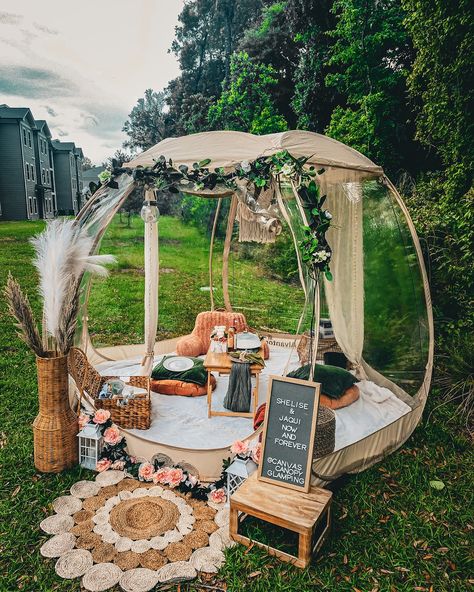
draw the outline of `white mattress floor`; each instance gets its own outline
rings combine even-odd
[[[224,417],[217,416],[207,418],[207,397],[184,397],[163,395],[152,393],[152,424],[148,430],[128,430],[142,438],[167,445],[196,450],[203,449],[217,449],[230,447],[233,442],[249,436],[253,432],[252,420],[244,418]],[[336,411],[336,451],[365,437],[391,423],[403,415],[411,411],[410,407],[399,399],[389,390],[366,380],[358,383],[360,394],[360,399],[348,407]],[[259,404],[267,399],[268,375],[280,375],[284,372],[291,350],[272,346],[270,358],[260,376],[259,397]],[[97,366],[97,370],[103,375],[128,376],[139,374],[140,368],[139,359],[103,363]],[[223,401],[227,391],[229,376],[217,376],[217,387],[213,394],[213,410],[224,410]],[[288,371],[298,367],[298,358],[294,349],[288,367]],[[161,355],[155,357],[155,364],[161,359]]]

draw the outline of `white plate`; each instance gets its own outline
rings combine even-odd
[[[256,334],[248,332],[241,333],[236,333],[236,349],[243,349],[241,350],[250,349],[255,349],[260,348],[261,344],[259,337]]]
[[[175,357],[166,359],[163,364],[166,369],[175,372],[180,372],[185,371],[191,369],[194,365],[193,360],[187,357],[181,356],[177,356]]]

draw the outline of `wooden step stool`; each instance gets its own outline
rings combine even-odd
[[[259,481],[256,472],[250,476],[230,498],[230,535],[236,541],[248,546],[253,543],[265,549],[268,553],[302,568],[307,567],[311,560],[312,555],[318,552],[329,532],[331,515],[330,510],[332,492],[312,486],[310,492],[306,493]],[[297,557],[239,534],[239,513],[245,514],[298,533],[299,537]]]

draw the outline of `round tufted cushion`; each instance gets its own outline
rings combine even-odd
[[[201,338],[197,335],[190,334],[190,335],[181,337],[177,342],[176,347],[177,354],[183,356],[197,357],[197,356],[201,355],[207,351],[206,347],[203,344]],[[206,342],[207,346],[209,345],[209,337]]]
[[[192,397],[207,395],[207,385],[200,386],[194,383],[185,382],[177,380],[152,380],[150,382],[150,387],[152,391],[161,394]],[[216,387],[216,378],[211,374],[211,384],[213,391]]]

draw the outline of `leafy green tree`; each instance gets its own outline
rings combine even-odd
[[[413,59],[413,52],[410,39],[404,26],[405,13],[399,0],[335,0],[333,10],[337,17],[336,27],[329,34],[335,39],[329,64],[338,70],[327,76],[326,81],[329,86],[333,86],[343,93],[346,99],[346,105],[336,107],[332,114],[327,134],[359,150],[394,174],[401,169],[412,172],[418,170],[423,160],[423,155],[412,139],[414,135],[411,107],[407,106],[406,93],[406,81]]]
[[[247,53],[254,62],[273,66],[278,82],[271,93],[277,109],[285,118],[291,127],[295,127],[296,121],[295,114],[292,108],[291,102],[294,90],[294,77],[295,65],[298,60],[298,47],[294,41],[291,28],[288,21],[289,3],[280,1],[272,3],[263,7],[260,15],[254,22],[253,26],[248,28],[239,44],[239,50]]]
[[[474,159],[474,120],[472,116],[472,106],[474,102],[474,13],[471,3],[466,0],[455,0],[449,3],[438,0],[402,0],[406,11],[405,23],[411,35],[417,54],[408,81],[411,94],[420,101],[416,122],[416,137],[429,148],[434,148],[441,158],[448,179],[447,192],[454,198],[467,192],[472,183]]]
[[[474,191],[472,184],[474,158],[472,105],[474,101],[473,72],[474,17],[471,4],[464,0],[445,2],[438,0],[402,0],[406,11],[405,23],[412,37],[416,56],[408,81],[411,94],[420,102],[416,120],[417,138],[430,148],[432,156],[440,158],[429,174],[420,175],[409,203],[418,232],[425,238],[433,262],[431,280],[439,349],[449,355],[465,335],[472,334],[474,327],[474,276],[472,272],[472,263],[474,256]]]
[[[249,132],[256,134],[263,134],[287,130],[287,124],[283,116],[278,113],[274,106],[271,93],[277,82],[274,69],[270,66],[253,62],[245,52],[240,52],[233,55],[231,59],[229,88],[223,92],[217,103],[209,108],[209,120],[211,127],[218,129],[226,129]]]
[[[165,110],[166,106],[166,96],[164,92],[156,92],[151,89],[147,89],[143,98],[140,98],[129,115],[129,120],[124,123],[123,130],[129,137],[124,143],[125,148],[145,150],[149,148],[170,135],[170,129],[171,123],[169,115]]]
[[[294,86],[291,104],[295,113],[297,126],[308,130],[323,133],[329,123],[333,109],[343,101],[337,86],[327,86],[325,77],[336,69],[328,64],[334,39],[327,33],[335,28],[336,16],[332,10],[333,0],[297,0],[288,3],[285,14],[293,42],[297,51],[297,59],[294,66],[293,79]]]
[[[174,126],[173,134],[181,134],[204,130],[207,126],[207,112],[210,105],[205,105],[205,101],[213,101],[220,96],[222,89],[227,86],[230,75],[230,62],[232,53],[237,49],[240,40],[255,17],[256,9],[254,0],[191,0],[184,4],[171,48],[179,60],[181,75],[170,82],[166,90],[170,118]]]

